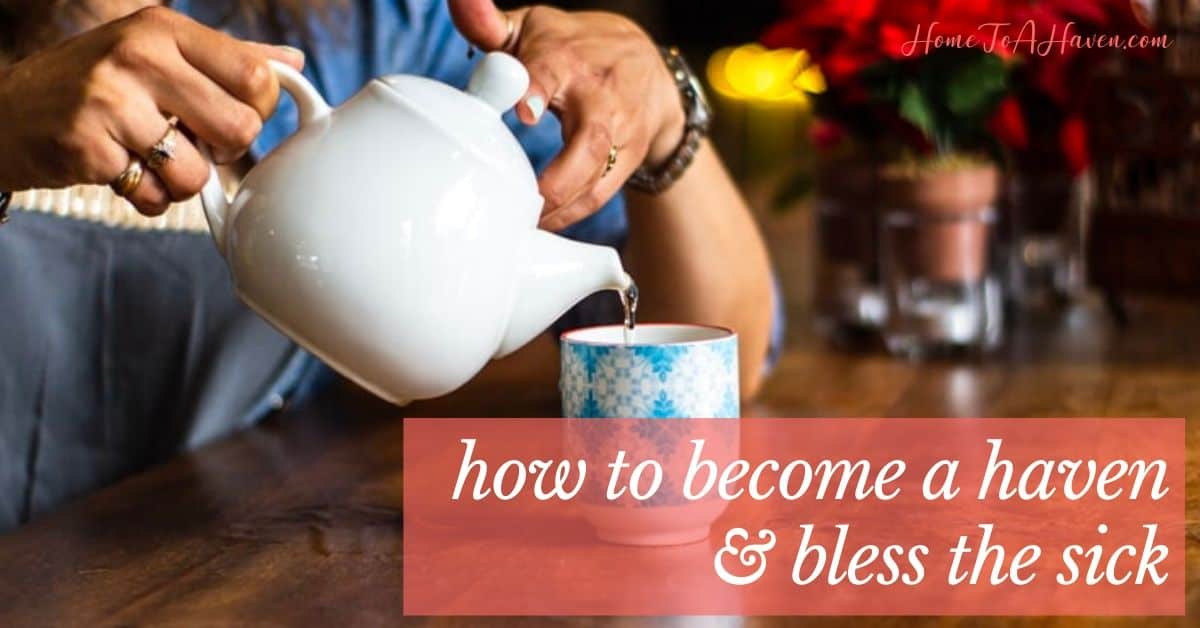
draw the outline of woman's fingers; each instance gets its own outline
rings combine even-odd
[[[141,214],[151,217],[159,216],[169,208],[172,200],[161,178],[154,172],[150,170],[143,165],[144,173],[139,185],[126,198]]]
[[[240,41],[169,10],[152,8],[140,11],[126,20],[116,47],[115,63],[128,76],[133,76],[151,94],[159,110],[178,117],[204,141],[212,146],[214,156],[220,164],[239,158],[258,135],[263,121],[273,113],[278,101],[279,85],[267,58],[279,59],[296,66],[302,63],[302,52]]]
[[[103,166],[95,170],[95,178],[90,182],[106,185],[110,184],[123,174],[136,160],[140,162],[140,158],[114,137],[107,137],[92,143],[96,159],[103,162]],[[145,166],[143,161],[140,183],[124,197],[141,213],[148,216],[157,216],[164,212],[171,202],[171,198],[163,183],[155,173]]]
[[[279,84],[267,61],[273,59],[300,68],[304,57],[297,51],[239,41],[165,8],[153,6],[108,23],[16,63],[5,75],[5,93],[21,94],[22,98],[5,99],[0,124],[17,120],[20,133],[8,134],[21,144],[6,152],[37,157],[2,160],[0,181],[14,188],[53,187],[85,182],[108,183],[128,166],[133,155],[144,159],[169,128],[163,116],[176,115],[203,140],[212,144],[221,162],[235,159],[249,146],[277,105]],[[161,165],[160,171],[143,173],[141,184],[127,194],[146,214],[159,212],[171,198],[185,199],[201,188],[208,170],[189,138],[176,137],[175,159]]]
[[[208,164],[188,138],[181,131],[175,130],[167,119],[150,102],[139,105],[130,103],[126,114],[118,118],[111,134],[131,155],[135,155],[142,160],[146,171],[144,178],[150,184],[146,190],[137,189],[143,193],[131,200],[141,209],[138,200],[153,203],[152,209],[162,209],[158,203],[162,201],[159,192],[165,192],[166,200],[183,201],[200,192],[210,173]],[[150,155],[155,146],[166,138],[170,132],[173,145],[173,156],[152,169]]]
[[[644,160],[661,124],[664,96],[677,104],[678,96],[657,51],[643,30],[625,18],[603,13],[568,13],[542,6],[503,13],[489,0],[450,0],[449,7],[457,29],[474,45],[486,50],[502,49],[517,56],[530,72],[530,88],[515,109],[518,118],[526,124],[537,124],[549,109],[562,121],[564,148],[539,178],[539,188],[545,200],[541,222],[543,228],[560,229],[586,217],[609,201]]]
[[[179,54],[129,55],[130,59],[147,61],[140,75],[154,101],[120,117],[113,132],[120,143],[148,164],[151,149],[166,136],[170,126],[164,115],[173,115],[199,140],[208,144],[216,163],[228,163],[241,157],[260,132],[264,120],[273,114],[279,98],[279,83],[268,62],[271,58],[299,69],[303,67],[304,55],[297,49],[240,41],[171,11],[147,10],[139,13],[140,20],[150,28],[171,33]],[[161,212],[165,205],[162,196],[180,202],[199,193],[209,176],[209,166],[190,139],[181,132],[174,132],[174,157],[164,161],[144,176],[144,183],[130,195],[135,204],[148,213]]]
[[[182,132],[176,130],[173,135],[175,145],[174,158],[163,161],[155,167],[147,165],[163,182],[173,201],[187,200],[199,193],[207,181],[210,174],[210,167],[194,145]],[[143,149],[140,153],[147,164],[151,164],[149,150]],[[164,119],[162,128],[168,128]],[[161,133],[159,140],[167,134]]]
[[[449,0],[448,6],[454,23],[459,31],[469,42],[485,51],[501,50],[519,40],[521,27],[527,9],[520,9],[507,12],[501,12],[492,0]],[[514,51],[506,49],[509,53]]]
[[[567,84],[567,78],[569,70],[559,63],[553,63],[547,60],[533,60],[526,65],[530,75],[530,85],[528,91],[518,104],[516,110],[518,118],[525,124],[534,125],[538,123],[547,110],[561,95]]]
[[[539,227],[551,231],[559,231],[581,220],[594,213],[617,194],[640,165],[640,157],[645,151],[644,147],[626,146],[617,150],[615,162],[611,170],[606,173],[601,170],[601,176],[588,191],[566,206],[542,216]]]
[[[303,69],[305,55],[299,49],[253,42],[244,42],[190,21],[179,32],[177,39],[183,59],[189,67],[179,68],[180,89],[166,89],[161,94],[167,109],[177,116],[211,148],[214,160],[219,164],[229,163],[240,158],[261,131],[262,123],[272,115],[278,103],[280,86],[267,60],[279,61],[297,70]]]
[[[182,21],[175,30],[176,43],[184,60],[236,99],[248,105],[259,114],[260,119],[266,119],[274,112],[279,96],[279,84],[264,55],[261,47],[237,40],[228,35],[206,27],[186,17],[178,16]],[[281,51],[273,54],[286,54]]]
[[[544,171],[540,181],[540,191],[545,201],[543,216],[548,216],[578,199],[583,193],[592,188],[602,175],[611,149],[614,145],[609,124],[599,119],[582,120],[568,131],[569,125],[564,125],[564,133],[567,137],[564,149]]]
[[[605,172],[612,149],[620,147],[623,138],[616,135],[621,126],[617,107],[612,95],[602,90],[580,90],[570,94],[562,115],[565,147],[542,174],[539,184],[541,193],[546,201],[542,216],[546,218],[591,192]],[[592,202],[601,199],[584,199]]]
[[[519,45],[527,16],[534,9],[518,9],[506,12],[500,11],[492,0],[450,0],[449,5],[453,21],[458,29],[471,44],[485,51],[501,50],[518,56],[525,63],[530,75],[530,87],[516,107],[517,116],[524,124],[533,125],[538,123],[564,85],[565,77],[561,67],[556,67],[544,62],[532,61],[536,57],[523,53]],[[545,7],[537,7],[541,11],[545,11]]]
[[[171,71],[173,85],[158,85],[151,88],[160,109],[178,117],[186,127],[211,148],[214,160],[219,164],[229,163],[241,157],[260,133],[265,119],[264,115],[242,100],[232,96],[207,76],[185,63],[180,62]]]
[[[208,161],[204,158],[189,137],[180,130],[174,132],[175,150],[174,157],[161,163],[152,169],[165,184],[173,199],[177,201],[186,200],[200,193],[210,176],[212,171]]]
[[[275,45],[257,42],[241,42],[246,45],[250,46],[256,51],[269,59],[281,62],[299,71],[303,69],[306,57],[304,52],[297,48],[285,45]]]

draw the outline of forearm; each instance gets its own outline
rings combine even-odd
[[[743,396],[753,395],[759,386],[770,334],[772,311],[771,267],[765,246],[749,209],[712,146],[705,142],[687,173],[668,190],[656,197],[628,191],[630,234],[626,252],[626,268],[638,283],[641,295],[639,321],[691,322],[729,327],[739,333],[739,358]]]

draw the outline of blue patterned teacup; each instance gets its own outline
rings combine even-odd
[[[571,418],[736,418],[740,413],[738,379],[738,342],[736,333],[724,328],[675,324],[643,324],[636,327],[631,343],[626,344],[623,327],[618,325],[584,328],[562,334],[560,387],[564,416]]]
[[[619,450],[626,452],[630,463],[652,459],[662,464],[661,490],[640,500],[629,493],[615,501],[604,498],[605,482],[595,475],[581,493],[577,505],[603,541],[636,545],[670,545],[703,541],[709,537],[711,523],[724,511],[727,503],[713,497],[689,502],[680,491],[696,438],[706,441],[704,457],[725,463],[737,457],[739,422],[739,407],[737,336],[730,330],[706,326],[647,324],[637,326],[631,343],[625,343],[623,326],[588,327],[563,334],[560,383],[564,416],[568,418],[564,436],[567,455],[587,460],[590,467],[600,468]]]

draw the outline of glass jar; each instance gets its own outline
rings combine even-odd
[[[888,312],[883,331],[885,345],[895,354],[913,359],[947,354],[980,353],[998,346],[1002,338],[1003,302],[1001,284],[995,271],[994,241],[996,216],[994,205],[997,176],[994,169],[953,171],[903,183],[904,194],[892,195],[881,215],[881,265]]]
[[[819,330],[839,340],[852,340],[873,335],[882,325],[887,312],[879,273],[878,220],[878,166],[873,161],[859,157],[835,159],[820,163],[817,175],[817,192],[814,202],[816,246],[814,289],[814,309]]]
[[[1086,233],[1090,195],[1086,176],[1075,177],[1063,172],[1049,173],[1016,173],[1009,181],[1007,199],[1007,247],[1008,294],[1018,305],[1029,306],[1044,305],[1076,298],[1086,290]]]
[[[886,305],[883,297],[878,270],[878,238],[877,213],[874,207],[848,206],[837,198],[821,197],[816,200],[814,207],[818,248],[815,264],[814,307],[818,325],[823,332],[842,338],[880,329],[886,315]]]

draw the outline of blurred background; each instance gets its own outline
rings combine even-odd
[[[847,351],[886,351],[905,357],[985,357],[1003,348],[1012,328],[1030,316],[1065,317],[1078,302],[1098,303],[1118,325],[1126,321],[1126,302],[1146,296],[1184,301],[1200,295],[1200,221],[1196,147],[1200,145],[1200,62],[1196,47],[1200,0],[984,0],[887,3],[873,1],[561,0],[552,3],[569,9],[601,9],[622,13],[641,23],[659,42],[678,46],[705,81],[716,115],[715,142],[757,212],[774,257],[796,335],[815,329]],[[992,47],[962,45],[971,34],[992,39]]]

